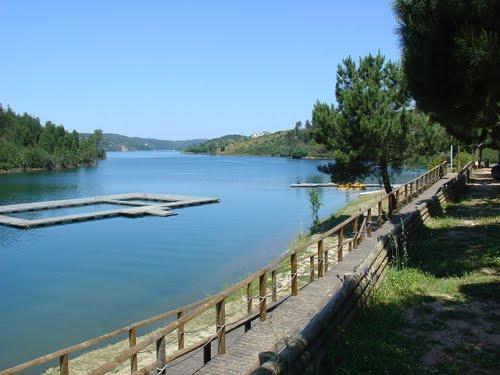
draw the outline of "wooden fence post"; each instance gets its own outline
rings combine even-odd
[[[290,258],[291,272],[291,294],[292,296],[296,296],[298,291],[297,284],[297,255],[294,251],[294,253],[292,253]]]
[[[314,254],[310,256],[310,282],[314,281],[315,272],[314,269],[314,259],[315,255]]]
[[[329,262],[329,251],[328,247],[324,247],[324,262],[323,260],[324,266],[324,273],[325,275],[328,270]]]
[[[377,216],[378,214],[377,220],[377,222],[379,229],[382,225],[382,216],[383,212],[382,205],[382,201],[379,201],[377,205],[378,211]]]
[[[59,358],[59,363],[60,375],[69,375],[69,356],[67,353],[62,355]]]
[[[218,340],[218,354],[225,354],[226,350],[225,341],[225,335],[226,331],[225,324],[225,298],[223,300],[216,304],[216,332]]]
[[[211,341],[209,341],[204,347],[203,353],[204,363],[205,364],[207,364],[211,359]]]
[[[266,283],[266,273],[265,273],[260,276],[259,277],[259,316],[261,321],[265,321],[267,318],[267,308],[266,304],[267,300],[266,301],[267,295],[266,297],[267,292]]]
[[[128,334],[129,348],[130,348],[136,345],[137,334],[136,333],[136,328],[133,328],[129,329]],[[131,372],[137,371],[137,354],[133,354],[130,358],[130,364]]]
[[[324,253],[323,240],[319,240],[317,244],[318,262],[318,277],[323,277],[324,273]]]
[[[371,225],[372,220],[372,216],[371,209],[370,207],[367,211],[367,218],[366,225],[367,237],[371,237],[372,231]]]
[[[249,282],[247,285],[246,289],[247,295],[247,314],[250,315],[252,311],[252,303],[253,299],[252,292],[252,282]],[[245,332],[247,332],[250,328],[251,330],[251,321],[249,320],[245,322]]]
[[[178,348],[179,350],[184,349],[185,341],[184,324],[179,324],[177,329],[178,333]],[[177,314],[177,319],[181,319],[184,315],[184,313],[183,311],[179,311]]]
[[[274,270],[271,272],[272,288],[272,302],[276,302],[277,300],[277,283],[276,274],[276,270]]]
[[[165,370],[166,362],[166,343],[165,336],[162,336],[161,338],[156,341],[156,364],[157,372],[155,372],[159,375],[163,375],[166,374],[166,368]]]
[[[359,228],[358,216],[354,219],[353,223],[353,227],[352,231],[353,235],[353,247],[355,250],[358,246],[358,242],[357,239]],[[343,236],[343,233],[342,234]]]
[[[343,249],[344,233],[344,229],[345,228],[341,227],[338,233],[337,248],[337,262],[341,262],[343,259]]]

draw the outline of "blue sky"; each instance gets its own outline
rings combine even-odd
[[[398,60],[399,50],[390,0],[273,1],[43,1],[1,0],[0,104],[11,106],[16,112],[27,112],[82,132],[100,128],[107,132],[166,139],[181,139],[219,136],[231,133],[249,134],[264,130],[273,131],[292,127],[295,121],[310,118],[312,106],[316,100],[332,102],[337,63],[349,55],[356,57],[379,50],[389,58]]]

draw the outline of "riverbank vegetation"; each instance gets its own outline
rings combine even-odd
[[[17,115],[11,108],[4,109],[0,104],[0,169],[5,171],[14,170],[49,169],[55,169],[79,166],[93,163],[97,160],[106,157],[102,147],[102,130],[97,130],[83,138],[77,131],[68,132],[62,125],[56,125],[48,120],[43,126],[39,119],[26,113]]]

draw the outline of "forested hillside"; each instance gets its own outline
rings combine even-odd
[[[329,154],[324,146],[320,145],[313,140],[312,127],[307,120],[304,127],[300,121],[295,124],[294,129],[256,136],[247,137],[239,135],[230,135],[214,139],[196,146],[184,149],[183,151],[214,154],[237,154],[260,155],[279,156],[295,158],[315,157],[316,158],[328,158]]]
[[[190,146],[183,149],[186,152],[197,153],[218,154],[224,151],[227,146],[235,142],[243,141],[247,139],[248,137],[241,135],[236,134],[232,134],[212,139],[199,144]]]
[[[207,141],[207,139],[177,140],[162,140],[150,138],[132,137],[111,133],[104,133],[103,136],[102,145],[105,151],[133,151],[156,150],[180,150],[184,148],[202,143]],[[89,134],[82,134],[85,136],[89,136]]]
[[[0,170],[25,169],[52,169],[78,166],[92,163],[106,155],[102,147],[102,130],[97,130],[87,137],[81,137],[77,131],[69,132],[61,125],[56,125],[49,120],[43,126],[39,119],[28,114],[17,114],[10,108],[5,109],[0,105]]]

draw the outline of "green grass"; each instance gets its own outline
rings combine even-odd
[[[408,267],[401,269],[390,268],[383,285],[370,296],[367,307],[360,312],[343,335],[340,344],[331,347],[325,359],[313,373],[356,374],[460,374],[474,372],[489,371],[500,362],[500,350],[483,338],[489,335],[500,335],[500,316],[497,312],[500,305],[500,225],[500,194],[481,197],[472,189],[461,202],[450,204],[445,208],[446,213],[432,218],[424,226],[414,246],[409,249]]]

